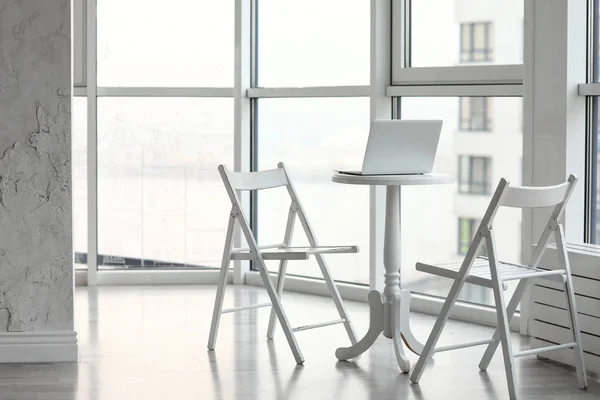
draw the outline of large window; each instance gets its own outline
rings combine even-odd
[[[369,55],[370,35],[369,24],[370,2],[365,0],[261,0],[258,3],[258,45],[258,84],[263,87],[365,85],[369,84]]]
[[[515,184],[521,184],[523,167],[522,103],[523,61],[523,36],[524,0],[413,0],[405,10],[409,15],[395,11],[393,23],[394,32],[392,76],[394,87],[388,90],[399,98],[398,117],[405,119],[440,119],[444,122],[433,171],[453,174],[456,185],[403,188],[402,205],[403,226],[411,227],[403,231],[402,265],[409,266],[421,260],[434,263],[461,260],[471,238],[474,222],[481,219],[489,203],[492,191],[501,177]],[[516,210],[501,210],[495,227],[501,259],[521,261],[521,212]],[[445,297],[451,285],[450,280],[419,273],[410,268],[403,268],[402,285],[415,292]],[[494,302],[489,290],[467,284],[461,295],[462,300],[488,305]],[[415,209],[427,209],[428,213],[414,213]],[[487,132],[477,136],[473,132]]]
[[[231,99],[167,98],[101,98],[98,107],[98,236],[100,268],[214,268],[220,264],[230,205],[216,168],[220,163],[232,168],[233,160],[232,116],[233,108]]]
[[[75,262],[79,266],[96,257],[99,273],[93,267],[88,270],[88,279],[111,276],[107,269],[212,269],[220,265],[225,232],[229,211],[228,201],[216,169],[220,163],[233,169],[233,98],[234,72],[235,43],[234,38],[235,0],[175,0],[166,6],[139,0],[121,2],[113,0],[96,1],[96,18],[88,19],[92,2],[74,1],[74,78],[73,126],[74,204],[74,242]],[[97,141],[97,150],[88,155],[93,162],[87,163],[87,142],[90,138]],[[88,245],[88,225],[97,231],[97,243]],[[97,218],[87,218],[88,202],[91,211],[97,208]],[[97,66],[96,76],[90,76],[90,64]],[[89,41],[95,28],[97,40],[95,44]],[[98,122],[87,127],[86,116]],[[98,177],[86,186],[88,174]]]
[[[459,166],[458,170],[459,180],[459,193],[472,194],[489,194],[491,189],[490,174],[491,176],[491,165],[492,161],[491,157],[459,155]]]
[[[173,0],[165,3],[143,0],[98,0],[98,86],[141,87],[229,87],[233,85],[234,49],[234,0]]]
[[[442,119],[444,124],[434,170],[453,174],[456,185],[403,188],[402,203],[402,284],[420,294],[445,296],[450,281],[428,279],[410,267],[418,260],[447,261],[459,258],[473,230],[457,230],[457,221],[479,221],[500,176],[520,184],[522,167],[521,100],[522,67],[522,63],[523,0],[413,0],[402,23],[392,23],[404,31],[380,47],[369,47],[381,30],[371,29],[371,9],[381,7],[366,0],[261,0],[252,2],[176,0],[166,8],[134,0],[125,3],[98,0],[97,69],[98,93],[97,124],[98,153],[97,172],[98,210],[98,260],[104,276],[127,275],[105,271],[111,269],[213,269],[220,263],[229,205],[215,167],[222,163],[247,170],[273,168],[280,160],[286,163],[320,244],[359,244],[361,253],[327,258],[336,280],[369,284],[369,268],[382,268],[373,264],[369,246],[382,238],[369,237],[378,221],[370,219],[385,197],[367,187],[332,184],[331,174],[335,168],[360,169],[372,114],[391,119],[392,96],[397,98],[396,118]],[[244,199],[260,243],[281,242],[290,198],[283,190],[275,189]],[[511,259],[520,259],[520,213],[509,214],[496,229],[502,237],[501,253]],[[290,264],[289,273],[314,278],[322,276],[314,260]],[[401,46],[401,62],[392,65],[391,87],[388,60],[378,60],[373,71],[369,59]],[[486,293],[470,288],[462,299],[489,304]],[[75,70],[78,85],[85,86],[85,65],[79,58]],[[306,243],[300,224],[296,224],[293,243]],[[369,85],[372,80],[387,80],[374,91]],[[76,190],[76,201],[83,205],[87,198]],[[84,256],[87,246],[82,241],[75,249]],[[87,42],[77,42],[75,53],[83,51]],[[86,239],[84,223],[75,221],[78,228]],[[370,100],[369,95],[384,97],[384,88],[389,98]],[[236,31],[235,18],[244,20]],[[86,24],[74,24],[75,29],[84,29]],[[427,216],[414,210],[429,209]],[[82,102],[73,107],[86,110]]]
[[[366,93],[359,85],[369,84],[370,2],[365,0],[300,1],[296,0],[259,0],[256,12],[257,16],[255,80],[260,88],[269,89],[271,98],[261,98],[261,90],[254,100],[255,136],[254,156],[259,170],[273,168],[281,161],[285,162],[316,236],[321,244],[359,244],[359,254],[326,258],[335,280],[363,284],[369,284],[369,187],[333,184],[330,179],[334,169],[359,169],[365,149],[369,127],[369,97],[341,97]],[[254,226],[260,244],[280,243],[283,238],[290,200],[285,189],[259,192],[254,199],[257,205]],[[323,278],[315,259],[289,264],[288,273],[314,278]],[[296,223],[293,238],[293,245],[308,244],[301,225]],[[300,86],[312,87],[317,97],[307,97]],[[278,263],[266,264],[275,271]]]
[[[355,255],[341,255],[327,259],[334,278],[343,281],[368,284],[369,246],[369,187],[331,183],[331,176],[334,169],[359,169],[367,140],[369,125],[368,98],[299,98],[295,99],[260,99],[258,125],[258,169],[274,168],[280,160],[285,162],[315,234],[321,244],[357,244],[362,251]],[[258,193],[257,229],[260,244],[282,243],[290,200],[285,188]],[[322,276],[315,260],[310,259],[306,261],[290,263],[288,273],[318,278]],[[293,245],[307,245],[306,238],[299,222],[295,226]],[[268,267],[277,269],[277,262]]]
[[[446,297],[452,280],[421,273],[411,268],[417,261],[432,262],[444,262],[462,260],[475,231],[489,204],[491,192],[502,177],[519,186],[522,180],[522,168],[521,99],[494,97],[490,113],[497,122],[488,135],[474,135],[460,131],[456,116],[460,107],[461,97],[401,97],[399,112],[402,118],[411,119],[435,118],[443,120],[443,126],[433,171],[449,173],[455,177],[458,185],[444,185],[413,187],[403,187],[402,198],[402,233],[402,265],[410,267],[402,269],[402,284],[414,292]],[[498,213],[494,227],[497,239],[499,256],[504,260],[521,261],[521,211],[516,209],[501,209]],[[462,300],[483,304],[494,304],[491,291],[467,284],[461,295]],[[468,154],[489,154],[484,157],[472,156]],[[426,209],[428,213],[418,213],[414,211]],[[459,159],[465,163],[466,167],[460,167]],[[497,167],[489,168],[493,162]]]
[[[464,64],[517,64],[522,63],[523,39],[522,41],[524,0],[482,0],[478,1],[466,0],[412,0],[411,5],[411,15],[408,26],[410,42],[406,44],[409,51],[409,67],[430,67],[453,66]]]
[[[461,24],[461,37],[460,62],[490,62],[494,60],[493,37],[493,24],[490,22],[470,22]]]

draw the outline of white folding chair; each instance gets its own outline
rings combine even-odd
[[[221,314],[225,313],[272,306],[267,335],[269,339],[273,339],[276,316],[279,321],[297,363],[302,364],[304,359],[295,338],[295,332],[338,324],[343,324],[352,344],[357,342],[356,335],[334,281],[324,259],[323,254],[358,253],[358,246],[319,246],[283,162],[279,163],[277,169],[241,173],[229,171],[221,164],[218,169],[232,204],[213,314],[208,346],[209,351],[214,349]],[[307,260],[311,255],[314,255],[336,306],[340,319],[292,328],[279,300],[283,290],[288,260]],[[258,247],[235,191],[251,191],[273,188],[286,186],[291,199],[283,243]],[[251,260],[255,262],[271,302],[222,310],[222,306],[229,265],[231,260]],[[310,247],[290,247],[297,215],[307,236]],[[232,249],[234,225],[237,219],[249,247],[245,249]],[[276,290],[270,279],[264,260],[280,260],[277,285]]]
[[[566,250],[563,226],[559,222],[577,180],[572,174],[565,183],[556,186],[544,187],[511,187],[505,179],[501,179],[465,257],[463,262],[438,265],[418,263],[417,270],[444,277],[455,279],[451,289],[410,378],[412,382],[417,383],[421,377],[426,360],[435,353],[462,348],[487,344],[487,348],[478,366],[482,371],[486,370],[499,344],[501,342],[510,399],[516,399],[515,376],[512,358],[567,348],[574,348],[577,380],[581,389],[587,388],[587,380],[569,262]],[[573,339],[569,343],[522,351],[513,353],[509,340],[509,323],[524,293],[531,278],[537,278],[557,281],[564,284]],[[435,348],[450,312],[465,282],[493,289],[498,320],[498,327],[491,339],[456,345]],[[529,208],[554,207],[554,208],[537,244],[528,265],[498,261],[496,245],[492,224],[499,207]],[[549,238],[553,233],[555,238],[561,269],[549,270],[538,268],[538,264],[546,248]],[[520,280],[508,305],[506,307],[503,293],[507,281]],[[487,250],[487,257],[478,257],[483,241]]]

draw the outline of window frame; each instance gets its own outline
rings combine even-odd
[[[73,96],[87,97],[88,182],[98,182],[97,159],[97,99],[103,97],[149,97],[192,98],[234,98],[234,171],[256,171],[257,159],[257,139],[256,122],[259,98],[310,97],[373,97],[369,86],[338,86],[295,88],[257,88],[258,65],[257,60],[257,27],[258,19],[257,6],[258,0],[235,0],[235,78],[233,87],[165,87],[97,86],[97,0],[75,0],[73,17],[74,35],[82,40],[75,40],[73,53],[74,67]],[[190,269],[129,271],[98,269],[98,202],[97,184],[90,184],[88,188],[88,250],[87,254],[88,268],[76,271],[76,283],[90,286],[121,283],[214,283],[218,276],[218,270],[198,270]],[[251,228],[256,229],[258,221],[256,213],[257,198],[244,192],[239,194],[250,218]],[[239,284],[245,282],[245,275],[251,271],[250,262],[235,260],[232,275],[233,282]],[[382,271],[374,273],[371,267],[369,274],[372,288],[383,284]],[[391,104],[392,99],[385,95],[386,83],[379,92],[377,101]],[[379,192],[370,198],[382,208],[384,196]],[[377,236],[371,239],[372,246],[382,247],[383,241]],[[236,232],[233,244],[239,247],[242,241],[240,233]],[[377,41],[388,40],[380,32]],[[371,225],[376,224],[371,217]],[[383,217],[379,216],[379,225]],[[378,256],[372,261],[377,262]]]
[[[97,87],[97,0],[76,0],[73,6],[73,26],[74,38],[73,61],[73,96],[87,98],[87,142],[88,168],[87,172],[88,218],[88,231],[87,268],[75,271],[75,284],[93,286],[107,284],[145,284],[168,283],[206,283],[217,282],[219,270],[198,270],[190,269],[129,271],[115,270],[98,270],[98,217],[97,108],[98,97],[149,97],[192,98],[234,98],[234,114],[246,113],[238,103],[250,102],[246,98],[246,88],[237,82],[244,80],[242,69],[236,69],[236,87],[136,87],[132,86],[106,87]],[[234,158],[236,170],[242,170],[250,157],[242,144],[248,141],[249,132],[244,131],[244,124],[236,124],[234,131]],[[248,271],[247,262],[234,262],[233,279],[238,283],[243,281],[243,274]],[[246,35],[236,31],[236,55],[236,63],[244,59],[241,54],[248,51],[242,44]],[[236,0],[236,22],[243,20],[249,13],[242,0]],[[235,241],[240,241],[239,234]],[[237,116],[236,121],[242,118]]]
[[[252,160],[251,171],[258,171],[259,149],[260,134],[258,121],[260,110],[260,99],[265,98],[338,98],[371,97],[371,110],[372,112],[374,103],[376,108],[386,108],[385,104],[378,105],[377,103],[388,103],[391,108],[392,99],[385,95],[385,89],[390,83],[386,80],[380,93],[373,95],[370,86],[362,85],[291,87],[258,87],[260,64],[258,49],[258,27],[259,21],[258,0],[252,0],[253,6],[251,44],[251,51],[252,67],[250,72],[252,85],[246,90],[246,96],[252,104],[251,124],[252,128],[250,155]],[[369,288],[383,290],[383,268],[382,261],[372,255],[369,267]],[[260,216],[258,212],[259,193],[253,192],[251,196],[251,227],[255,236],[259,237]],[[382,209],[384,208],[384,195],[380,193],[371,193],[371,207],[375,204]],[[371,250],[378,247],[383,248],[383,242],[380,237],[371,235],[370,244]],[[383,216],[376,216],[370,215],[370,232],[374,225],[383,222]],[[371,48],[380,40],[390,41],[389,37],[382,39],[381,35],[371,33]],[[300,281],[308,279],[323,280],[301,275],[288,275],[287,282],[291,279]],[[253,261],[248,268],[250,272],[258,273],[258,266]],[[358,286],[365,286],[362,284],[353,282],[348,284]],[[372,83],[375,75],[372,71],[370,79]],[[378,10],[382,10],[386,7],[374,7]]]
[[[411,18],[412,2],[417,0],[392,0],[392,86],[417,85],[421,84],[445,86],[450,85],[488,85],[488,89],[493,90],[492,85],[523,85],[524,71],[524,64],[522,59],[520,64],[502,64],[480,65],[468,63],[457,66],[427,67],[411,67]]]

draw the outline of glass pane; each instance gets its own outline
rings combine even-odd
[[[263,87],[359,85],[369,85],[370,2],[366,0],[260,0],[258,4],[258,71],[259,85]]]
[[[163,98],[100,98],[98,108],[98,214],[99,268],[215,268],[220,263],[230,205],[216,168],[218,164],[227,164],[230,169],[233,163],[233,99]]]
[[[88,249],[87,242],[87,147],[87,99],[84,97],[72,97],[71,109],[72,115],[72,164],[73,222],[73,246],[75,269],[87,269],[87,253]]]
[[[119,86],[228,87],[233,86],[234,72],[234,0],[170,0],[167,7],[164,3],[143,0],[103,0],[98,2],[98,85],[103,86]]]
[[[456,177],[461,163],[461,176],[455,185],[445,185],[402,187],[402,285],[415,292],[446,297],[452,281],[415,271],[414,266],[417,261],[438,262],[461,260],[459,243],[470,243],[474,230],[481,219],[490,201],[491,195],[460,193],[457,189],[458,182],[470,176],[464,170],[470,167],[477,177],[485,176],[493,191],[502,176],[518,186],[521,182],[522,145],[521,122],[521,98],[494,98],[493,105],[490,115],[494,122],[494,129],[489,134],[481,135],[459,131],[459,98],[410,98],[401,99],[401,116],[406,119],[440,119],[444,120],[434,171],[449,173]],[[494,226],[496,232],[500,259],[521,262],[521,211],[517,209],[501,209],[497,215]],[[491,290],[468,285],[462,292],[462,300],[493,305],[493,296]],[[457,223],[460,219],[475,220],[473,227],[463,227],[468,233],[461,235],[463,229],[457,229]],[[487,156],[495,167],[487,167],[487,176],[483,171],[487,164]],[[428,210],[427,214],[417,210]],[[464,160],[480,160],[474,162]]]
[[[522,42],[524,0],[419,0],[411,2],[411,67],[422,67],[453,66],[463,63],[508,64],[522,64],[523,40]],[[489,23],[487,35],[484,23]]]
[[[368,284],[369,274],[369,188],[365,186],[335,184],[331,182],[333,169],[359,169],[364,154],[369,128],[369,98],[300,98],[296,99],[260,99],[259,104],[258,131],[258,169],[272,169],[281,161],[285,162],[315,234],[321,245],[356,244],[362,249],[358,254],[338,255],[326,257],[334,279],[344,281]],[[282,243],[290,200],[285,188],[259,192],[258,198],[258,239],[260,244]],[[322,277],[315,260],[290,262],[288,269],[289,273],[313,277]],[[293,245],[307,245],[306,239],[300,223],[296,221]],[[266,265],[274,270],[278,267],[275,261]]]

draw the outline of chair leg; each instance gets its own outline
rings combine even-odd
[[[507,308],[507,318],[509,322],[512,318],[522,297],[525,292],[528,285],[529,280],[523,278],[519,283],[511,299]],[[500,330],[501,329],[497,328],[492,338],[495,341],[488,345],[484,354],[479,364],[480,370],[485,371],[489,365],[498,346],[500,342]]]
[[[584,389],[588,387],[581,337],[578,320],[575,298],[569,261],[564,239],[564,229],[562,225],[558,225],[555,235],[556,242],[559,258],[565,270],[566,276],[565,290],[566,300],[573,338],[577,345],[574,349],[575,353],[575,364],[578,383],[580,388]]]
[[[580,389],[585,389],[588,385],[585,365],[580,331],[579,327],[574,294],[571,277],[569,275],[565,284],[565,293],[567,300],[567,305],[573,339],[577,343],[577,347],[573,349],[575,352],[575,363],[577,378]]]
[[[303,364],[304,359],[297,343],[291,326],[283,309],[279,298],[271,281],[270,277],[263,260],[257,260],[259,272],[272,304],[272,307],[275,312],[280,323],[297,364]]]
[[[296,218],[297,209],[294,200],[289,209],[283,243],[288,246],[290,245],[294,229]],[[284,285],[285,277],[287,270],[287,264],[288,260],[280,260],[277,286],[277,293],[280,300]],[[270,314],[267,336],[268,339],[273,339],[274,335],[276,313],[272,307]]]
[[[502,347],[506,375],[509,392],[509,399],[516,400],[515,373],[513,366],[514,362],[510,340],[510,334],[507,313],[507,309],[505,304],[502,281],[500,280],[497,266],[495,241],[493,232],[490,230],[489,235],[486,239],[486,246],[488,250],[488,256],[490,265],[490,269],[493,285],[493,290],[498,321],[498,328],[500,335],[500,340]]]
[[[209,350],[214,350],[215,346],[216,338],[220,322],[221,313],[224,295],[227,282],[228,269],[229,265],[221,268],[215,301],[212,320],[208,344],[207,346]]]
[[[468,274],[473,264],[475,258],[480,248],[482,239],[481,235],[477,234],[471,244],[459,273],[459,275],[454,282],[431,332],[415,366],[410,376],[411,382],[418,383],[423,371],[425,363],[429,358],[433,356],[437,342],[449,317],[450,310],[454,305],[466,280]]]
[[[285,277],[287,270],[287,260],[281,260],[279,268],[277,285],[276,292],[280,300],[282,294],[284,285]],[[268,328],[267,333],[267,339],[273,339],[274,335],[276,316],[275,310],[272,307],[271,309]]]
[[[226,236],[226,240],[221,267],[214,306],[212,321],[207,348],[210,350],[214,350],[219,326],[224,295],[227,283],[227,279],[231,255],[231,251],[233,238],[233,229],[236,217],[231,213]]]
[[[316,259],[333,300],[340,317],[346,321],[343,324],[352,345],[356,344],[358,341],[355,332],[336,285],[326,264],[322,256],[323,255],[316,255]]]
[[[455,303],[461,290],[466,278],[466,272],[463,276],[456,280],[451,288],[447,298],[438,317],[415,366],[410,376],[410,380],[414,383],[418,383],[423,371],[424,366],[426,361],[433,355],[435,347],[437,343],[449,316],[449,312]]]
[[[509,398],[512,400],[516,400],[515,372],[513,365],[514,361],[512,353],[512,348],[510,340],[510,335],[508,319],[505,304],[502,285],[500,282],[496,287],[493,288],[495,298],[497,315],[498,317],[498,326],[500,341],[502,348],[506,375],[509,392]]]

